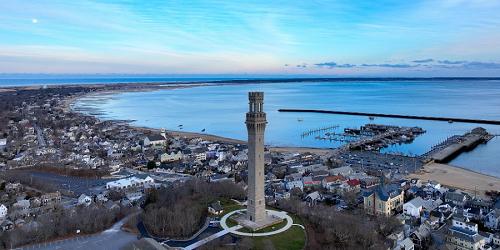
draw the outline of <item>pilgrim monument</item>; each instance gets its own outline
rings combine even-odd
[[[249,111],[246,115],[246,123],[248,135],[248,194],[247,215],[247,219],[258,224],[266,221],[265,199],[264,190],[264,136],[265,128],[267,123],[266,119],[266,115],[263,111],[263,102],[264,92],[249,92]]]

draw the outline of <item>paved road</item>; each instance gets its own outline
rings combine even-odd
[[[88,250],[92,249],[113,250],[122,248],[133,241],[137,240],[137,237],[133,234],[122,231],[120,229],[129,217],[126,217],[112,226],[111,228],[98,234],[94,235],[78,237],[65,240],[58,241],[39,244],[20,248],[17,249],[21,250],[46,250],[83,249]]]
[[[42,129],[37,125],[35,125],[35,127],[37,135],[37,139],[40,147],[46,147],[46,143],[44,138]]]

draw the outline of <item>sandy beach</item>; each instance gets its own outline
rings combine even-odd
[[[439,182],[443,185],[464,190],[473,194],[476,190],[478,195],[484,196],[485,191],[496,190],[500,190],[500,178],[483,174],[457,167],[445,164],[429,163],[418,173],[409,175],[410,178],[418,178],[424,181],[431,180]]]

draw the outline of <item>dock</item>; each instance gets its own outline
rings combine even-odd
[[[374,117],[380,117],[395,118],[406,119],[423,120],[440,121],[451,122],[470,123],[481,124],[500,125],[500,121],[498,120],[471,119],[466,118],[446,117],[419,116],[411,115],[389,114],[377,113],[357,112],[343,111],[327,110],[305,109],[279,109],[278,112],[288,112],[311,113],[338,114],[343,115],[363,116]]]
[[[489,134],[482,128],[476,128],[471,131],[461,136],[457,135],[450,137],[446,140],[439,144],[433,147],[430,151],[422,156],[429,158],[428,159],[437,163],[445,163],[449,162],[455,158],[463,152],[470,151],[474,149],[478,145],[482,143],[487,143],[493,136]]]
[[[302,137],[306,137],[315,134],[320,133],[326,131],[333,130],[339,127],[338,125],[334,125],[330,126],[324,127],[313,129],[311,129],[302,133],[301,136]]]

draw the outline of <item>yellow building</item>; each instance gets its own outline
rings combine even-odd
[[[381,185],[370,191],[363,194],[364,200],[364,207],[365,211],[369,214],[376,215],[382,215],[389,216],[402,209],[403,203],[404,193],[399,185]]]

